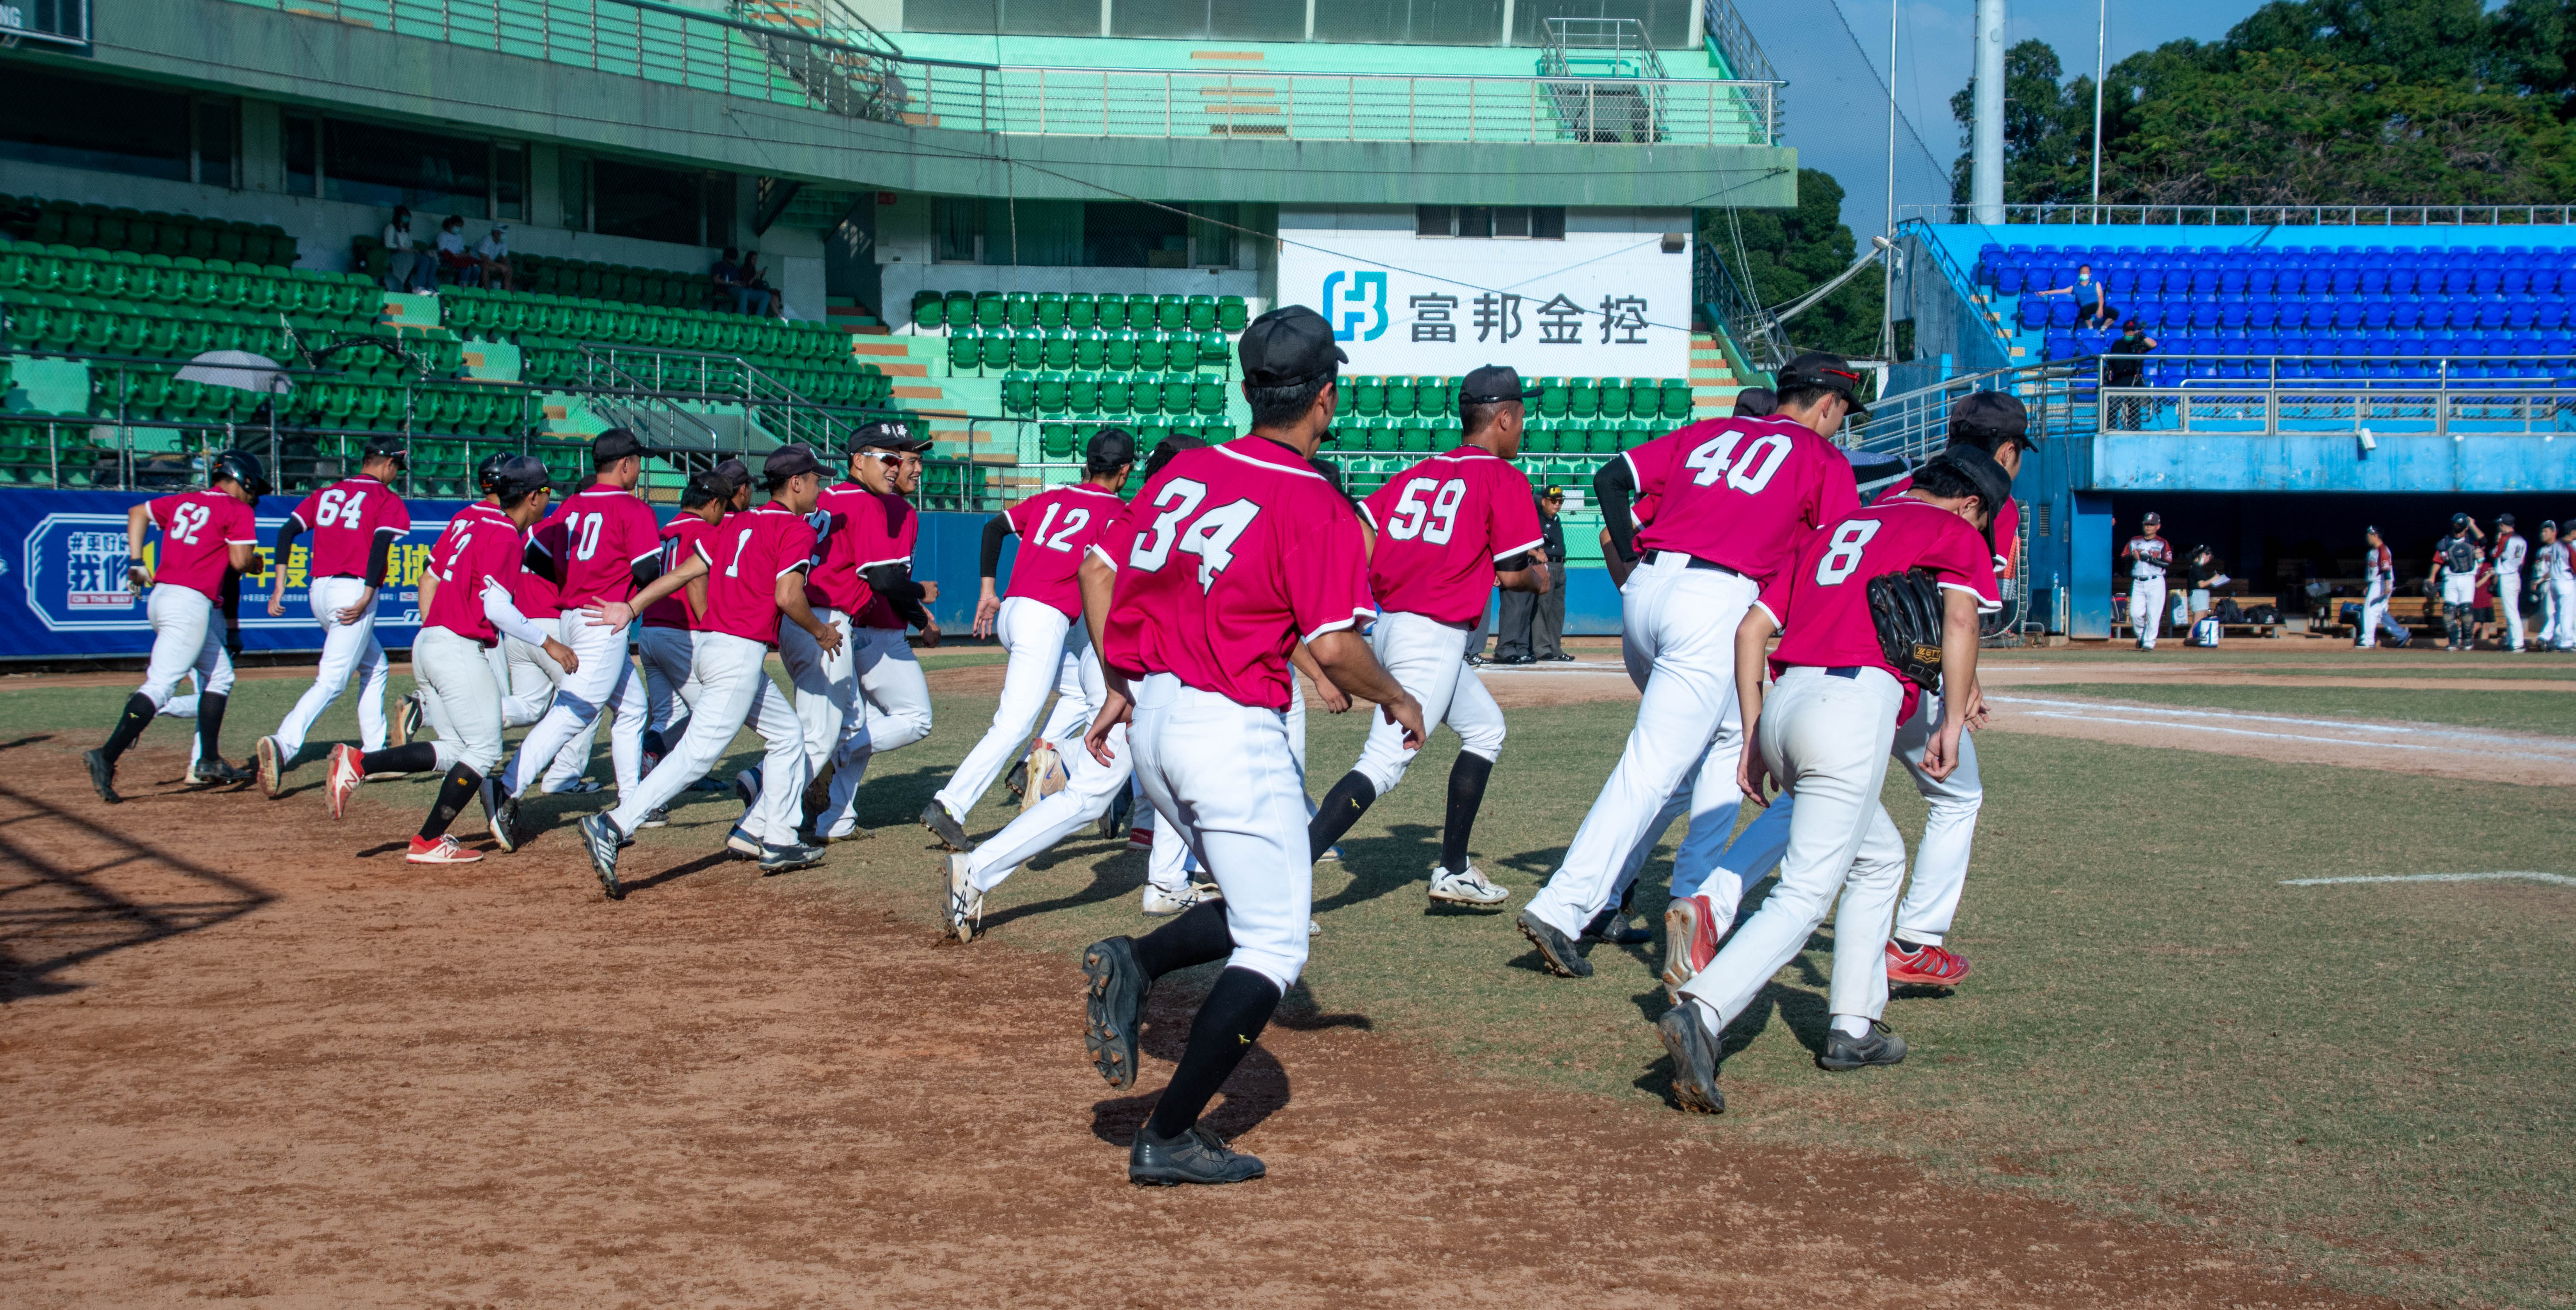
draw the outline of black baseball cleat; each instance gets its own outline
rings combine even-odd
[[[120,804],[122,799],[115,791],[113,785],[115,765],[107,757],[102,749],[92,749],[85,753],[84,760],[92,785],[104,803],[112,805]]]
[[[1003,781],[1008,790],[1015,796],[1025,795],[1027,786],[1027,762],[1025,756],[1015,761],[1005,775]]]
[[[1129,1174],[1130,1183],[1152,1186],[1171,1186],[1195,1184],[1223,1185],[1261,1178],[1267,1173],[1263,1162],[1254,1156],[1230,1150],[1224,1141],[1203,1125],[1196,1125],[1176,1137],[1165,1138],[1155,1135],[1149,1122],[1139,1125],[1131,1150]]]
[[[1673,1005],[1657,1023],[1658,1034],[1674,1063],[1673,1092],[1677,1104],[1686,1111],[1715,1114],[1724,1112],[1724,1098],[1717,1085],[1718,1065],[1722,1053],[1721,1040],[1709,1032],[1689,1002]]]
[[[605,813],[594,813],[579,820],[577,826],[596,874],[608,899],[619,900],[626,894],[617,872],[621,835],[616,826]]]
[[[821,845],[808,845],[792,841],[783,845],[764,845],[756,866],[763,877],[816,866],[823,862],[825,851]]]
[[[940,840],[947,849],[957,852],[971,852],[973,844],[958,821],[949,815],[943,803],[934,797],[926,805],[919,818],[920,823]]]
[[[1596,916],[1584,929],[1583,937],[1614,945],[1624,946],[1645,944],[1654,940],[1654,935],[1651,931],[1631,925],[1625,918],[1623,906],[1612,906]]]
[[[219,756],[200,758],[190,764],[185,776],[185,783],[194,786],[233,785],[252,781],[253,775],[250,771],[233,765]]]
[[[638,829],[667,827],[669,820],[667,807],[660,807],[648,812],[639,820]]]
[[[1577,944],[1560,931],[1524,910],[1517,916],[1516,923],[1519,930],[1538,951],[1543,967],[1550,973],[1560,977],[1577,978],[1591,976],[1593,969],[1577,950]]]
[[[1113,1088],[1131,1087],[1136,1080],[1138,1034],[1142,1004],[1149,985],[1135,956],[1132,939],[1122,936],[1097,941],[1084,952],[1083,968],[1086,979],[1086,1046],[1098,1071]]]
[[[277,739],[273,736],[263,736],[255,744],[255,765],[260,786],[265,796],[274,801],[282,791],[282,776],[285,762]]]
[[[520,825],[520,800],[516,797],[500,797],[496,795],[487,813],[487,827],[492,838],[504,853],[515,852],[522,840]]]
[[[1873,1020],[1866,1036],[1852,1037],[1845,1034],[1837,1027],[1829,1029],[1825,1050],[1817,1057],[1818,1067],[1832,1071],[1848,1071],[1875,1065],[1893,1065],[1903,1061],[1907,1053],[1906,1043],[1882,1021]]]

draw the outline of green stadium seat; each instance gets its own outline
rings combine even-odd
[[[1416,378],[1395,376],[1384,378],[1381,403],[1383,413],[1392,418],[1409,419],[1416,413],[1417,387]]]
[[[1045,337],[1040,333],[1032,331],[1015,335],[1011,340],[1011,364],[1025,370],[1036,370],[1045,367]]]
[[[1096,370],[1106,367],[1106,337],[1099,330],[1086,328],[1074,330],[1075,355],[1074,360],[1076,368]]]
[[[1034,307],[1034,318],[1037,326],[1050,330],[1068,326],[1064,293],[1044,292],[1037,295]]]
[[[1104,329],[1104,364],[1109,369],[1122,372],[1133,370],[1138,366],[1138,337],[1134,332],[1121,329],[1112,330]]]
[[[1068,293],[1064,299],[1066,319],[1065,325],[1078,331],[1098,328],[1098,307],[1094,296],[1090,293]]]
[[[1075,344],[1070,330],[1060,330],[1045,335],[1043,350],[1044,366],[1050,370],[1063,371],[1072,369],[1075,364]]]
[[[1061,374],[1057,373],[1040,374],[1034,385],[1035,407],[1040,414],[1059,415],[1065,412],[1069,398],[1067,379]]]
[[[1555,453],[1559,448],[1560,433],[1554,421],[1541,418],[1529,420],[1524,427],[1521,450],[1524,455],[1547,455]]]
[[[1049,461],[1060,462],[1072,459],[1078,446],[1077,431],[1071,424],[1048,423],[1041,426],[1040,447],[1042,458]]]
[[[1005,318],[1008,325],[1017,331],[1038,326],[1035,294],[1026,292],[1008,292],[1004,300]]]
[[[1353,410],[1358,415],[1374,418],[1386,413],[1386,379],[1373,375],[1363,375],[1351,379],[1351,395]]]
[[[989,370],[1007,369],[1017,363],[1015,348],[1017,337],[1009,332],[986,334],[980,338],[980,361],[983,368]]]
[[[1595,378],[1577,377],[1568,379],[1568,401],[1567,416],[1577,419],[1588,421],[1600,414],[1600,391]]]
[[[974,308],[974,321],[978,327],[987,330],[1007,325],[1008,303],[1001,292],[988,292],[977,295]]]
[[[949,363],[953,372],[969,372],[977,369],[980,359],[980,341],[977,336],[967,333],[958,333],[950,336],[948,351]]]
[[[1222,331],[1209,331],[1200,334],[1198,340],[1198,361],[1201,369],[1214,369],[1222,376],[1233,377],[1235,358],[1231,341]]]
[[[1178,294],[1168,294],[1155,297],[1155,326],[1167,332],[1181,331],[1187,328],[1188,322],[1186,297]]]
[[[1126,317],[1124,326],[1142,333],[1149,330],[1159,330],[1162,325],[1158,322],[1156,297],[1150,294],[1139,294],[1125,295]]]
[[[916,328],[927,329],[940,326],[943,321],[944,301],[940,293],[925,290],[915,292],[911,312],[911,320]]]
[[[1665,378],[1660,380],[1660,413],[1662,418],[1675,423],[1685,423],[1691,420],[1693,408],[1691,392],[1686,379]]]
[[[1130,328],[1124,297],[1120,295],[1104,294],[1093,297],[1094,326],[1106,332],[1113,333]]]
[[[1159,383],[1148,378],[1134,375],[1127,375],[1129,386],[1129,411],[1142,415],[1160,414],[1163,409],[1162,389]]]
[[[1226,413],[1225,389],[1222,383],[1211,381],[1200,381],[1192,385],[1193,407],[1198,414],[1212,418],[1221,417]]]
[[[1632,417],[1640,419],[1650,419],[1660,415],[1662,406],[1662,391],[1659,381],[1651,378],[1633,378],[1628,383],[1629,412]]]
[[[1134,402],[1134,388],[1128,378],[1123,375],[1112,373],[1101,376],[1099,384],[1099,407],[1104,413],[1116,415],[1130,412]]]
[[[971,292],[953,291],[946,294],[943,310],[943,320],[946,327],[952,331],[974,326],[976,311],[976,300]]]
[[[1631,395],[1627,387],[1616,379],[1602,379],[1596,389],[1596,402],[1598,416],[1606,420],[1623,421],[1629,416]]]
[[[1095,415],[1099,410],[1100,390],[1098,375],[1087,372],[1078,372],[1071,375],[1068,384],[1068,408],[1071,413],[1083,416]]]
[[[1248,324],[1248,311],[1244,298],[1240,296],[1227,295],[1218,297],[1217,307],[1218,329],[1229,334],[1241,333]]]
[[[1165,337],[1158,329],[1147,328],[1135,332],[1136,348],[1134,369],[1141,371],[1157,373],[1167,370],[1167,343]]]
[[[1185,332],[1166,333],[1165,348],[1165,366],[1167,371],[1178,372],[1191,372],[1196,370],[1199,362],[1197,337]]]
[[[1035,404],[1035,380],[1028,372],[1015,371],[1005,374],[1002,383],[1001,395],[1003,407],[1007,413],[1023,414],[1033,411]]]
[[[1185,308],[1185,325],[1191,333],[1203,333],[1215,330],[1217,325],[1216,301],[1212,295],[1192,295],[1187,297]]]
[[[1192,413],[1194,409],[1195,389],[1192,382],[1186,379],[1168,379],[1160,385],[1163,412],[1175,417]]]
[[[1661,435],[1656,425],[1644,422],[1630,422],[1619,432],[1617,450],[1629,450],[1643,445]],[[1603,453],[1617,453],[1614,451],[1604,451]]]

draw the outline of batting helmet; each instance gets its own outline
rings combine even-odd
[[[213,477],[234,480],[254,497],[267,495],[272,488],[262,463],[255,454],[239,450],[229,450],[218,455],[214,462]]]

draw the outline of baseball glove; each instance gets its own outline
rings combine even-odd
[[[1889,573],[1869,580],[1867,593],[1872,617],[1885,658],[1900,674],[1927,691],[1937,690],[1940,684],[1945,601],[1931,572],[1918,567],[1899,573]]]

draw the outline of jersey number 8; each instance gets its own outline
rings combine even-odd
[[[1208,486],[1190,479],[1173,478],[1157,493],[1154,504],[1162,510],[1146,535],[1139,538],[1130,552],[1129,566],[1150,574],[1164,567],[1174,549],[1199,556],[1198,581],[1204,591],[1233,560],[1232,547],[1253,522],[1262,507],[1247,499],[1239,499],[1210,509],[1186,524],[1207,495]]]
[[[1844,522],[1832,534],[1827,552],[1820,559],[1815,577],[1815,584],[1825,586],[1836,585],[1848,578],[1860,565],[1864,548],[1881,527],[1880,521],[1873,519],[1857,519]]]

